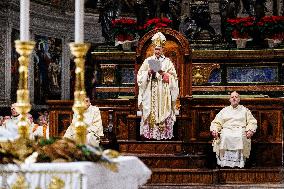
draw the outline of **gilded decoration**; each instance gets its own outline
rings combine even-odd
[[[196,85],[200,85],[205,84],[207,83],[211,73],[214,69],[220,68],[220,65],[218,64],[193,64],[193,72],[192,70],[193,84]]]
[[[31,109],[30,99],[29,99],[28,78],[28,69],[30,60],[30,56],[34,48],[35,44],[35,42],[31,41],[24,41],[16,40],[15,43],[16,50],[19,54],[20,56],[18,60],[19,60],[19,80],[17,93],[17,97],[16,110],[20,115],[20,119],[17,124],[18,128],[18,132],[21,138],[25,139],[29,138],[29,126],[30,126],[27,115]]]
[[[83,114],[85,112],[86,108],[85,100],[86,96],[85,85],[84,81],[85,75],[85,57],[87,52],[90,47],[90,44],[78,43],[70,43],[70,47],[72,55],[74,55],[74,61],[76,65],[75,74],[76,72],[75,82],[74,103],[74,104],[72,108],[73,112],[78,115],[72,124],[75,126],[75,139],[77,144],[86,144],[86,135],[87,133],[86,124],[83,119],[84,119]]]
[[[116,80],[115,72],[117,65],[118,64],[101,64],[100,67],[101,65],[102,73],[102,84],[115,84]]]
[[[25,177],[23,175],[19,175],[14,183],[11,188],[14,189],[28,189],[28,183],[26,181]]]
[[[59,177],[53,176],[49,185],[48,184],[48,189],[63,189],[65,186],[65,182],[61,179]]]

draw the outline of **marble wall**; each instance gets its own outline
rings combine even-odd
[[[62,54],[60,60],[61,68],[60,85],[62,90],[60,97],[62,99],[70,99],[70,59],[72,59],[68,44],[69,43],[74,41],[74,12],[70,11],[71,10],[65,11],[51,7],[42,5],[32,2],[31,4],[30,19],[30,31],[32,40],[36,40],[36,36],[44,36],[47,38],[55,38],[62,41]],[[9,105],[15,101],[15,94],[12,94],[12,87],[16,88],[12,82],[11,65],[11,61],[12,51],[14,47],[14,38],[12,35],[12,31],[19,31],[19,11],[20,9],[18,0],[13,0],[7,1],[5,0],[0,2],[0,22],[1,26],[0,39],[0,101],[0,107],[11,106]],[[85,42],[93,44],[102,43],[104,40],[101,35],[101,28],[98,22],[99,15],[95,13],[87,13],[85,16]],[[34,76],[34,58],[32,58],[29,67],[29,86],[31,102],[34,107],[42,103],[34,104],[35,94],[38,89],[35,87]]]

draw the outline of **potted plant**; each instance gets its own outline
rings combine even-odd
[[[272,48],[279,43],[284,39],[284,16],[265,16],[261,18],[256,24],[260,32],[268,42],[268,46],[271,48]]]
[[[139,27],[140,32],[143,34],[147,33],[148,32],[153,29],[156,29],[164,27],[170,27],[170,26],[172,22],[173,21],[168,18],[164,17],[160,18],[155,17],[155,18],[150,19],[146,21],[146,23],[142,26]]]
[[[114,35],[116,40],[118,41],[122,41],[122,42],[127,40],[130,41],[134,40],[136,35],[137,31],[136,27],[137,23],[136,19],[124,17],[121,18],[112,20],[112,24],[113,32]]]
[[[239,18],[227,19],[226,26],[226,38],[229,39],[235,40],[237,45],[237,48],[244,48],[246,44],[247,41],[251,41],[252,39],[251,37],[253,30],[255,18],[253,17],[237,17]]]

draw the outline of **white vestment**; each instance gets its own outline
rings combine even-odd
[[[98,107],[90,105],[83,115],[84,117],[84,122],[86,123],[87,127],[87,143],[95,146],[99,145],[100,139],[100,137],[104,136],[103,132],[103,128],[100,111]],[[74,140],[75,138],[75,129],[72,123],[64,134],[64,137],[69,138]],[[73,123],[74,123],[74,119],[76,119],[75,115],[73,115],[73,119],[72,122]]]
[[[154,55],[145,59],[138,72],[137,77],[137,82],[139,87],[138,104],[139,109],[142,110],[142,116],[140,128],[140,134],[147,138],[153,138],[158,140],[163,139],[169,139],[173,137],[173,125],[176,120],[175,113],[175,106],[177,98],[179,94],[178,81],[177,74],[174,65],[169,58],[163,56],[158,59],[161,63],[161,68],[163,72],[169,74],[169,83],[163,82],[163,76],[156,72],[154,77],[148,74],[149,68],[149,61],[154,59],[158,60]]]
[[[13,116],[11,116],[11,118],[6,120],[1,127],[1,131],[0,138],[1,141],[14,140],[18,138],[19,138],[18,128],[17,123],[19,121],[20,117],[20,115],[15,117]],[[30,123],[30,122],[28,119],[30,125],[29,130],[30,134],[30,138],[33,139],[33,135],[32,131],[33,123]]]
[[[251,146],[251,139],[247,139],[245,132],[251,130],[249,131],[255,132],[257,127],[257,121],[248,109],[241,105],[239,105],[235,108],[231,107],[233,106],[228,106],[224,108],[217,114],[215,118],[212,122],[210,127],[210,131],[216,131],[220,134],[220,138],[214,140],[212,146],[213,144],[213,151],[216,152],[217,159],[217,163],[221,166],[227,166],[232,167],[236,166],[240,167],[244,167],[245,159],[249,158],[250,154]]]
[[[33,130],[33,135],[36,136],[43,137],[48,139],[49,137],[49,128],[48,124],[44,124],[46,125],[34,125]]]

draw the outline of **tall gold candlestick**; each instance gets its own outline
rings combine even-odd
[[[88,50],[90,46],[89,44],[81,43],[70,43],[70,46],[71,52],[75,57],[74,61],[76,65],[75,74],[76,74],[75,79],[74,103],[74,104],[72,108],[76,116],[73,123],[72,123],[75,127],[75,140],[77,144],[86,144],[86,140],[87,130],[86,124],[84,121],[84,117],[83,115],[86,109],[86,105],[85,101],[86,95],[84,78],[85,72],[85,57]]]
[[[34,48],[35,44],[35,42],[31,41],[23,41],[17,40],[15,41],[16,51],[20,54],[19,61],[19,80],[17,93],[17,97],[16,110],[20,115],[20,119],[17,124],[18,126],[18,132],[20,136],[20,137],[25,139],[29,138],[29,131],[30,123],[29,123],[27,115],[31,109],[30,98],[29,100],[28,79],[28,67],[30,59],[30,56]]]

